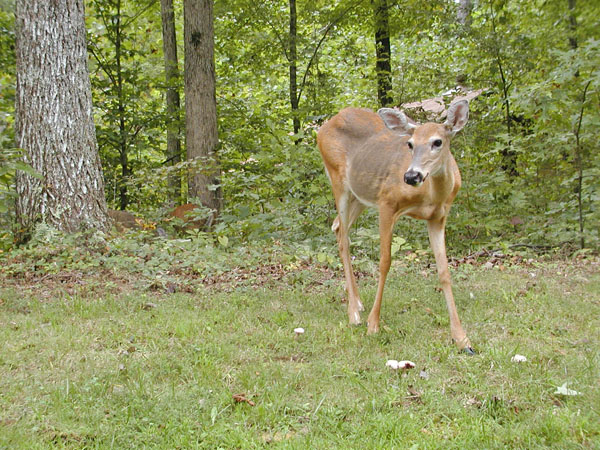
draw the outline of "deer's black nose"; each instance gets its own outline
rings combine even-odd
[[[405,173],[404,178],[405,183],[414,186],[418,185],[424,181],[422,173],[417,171],[411,170],[410,170]]]

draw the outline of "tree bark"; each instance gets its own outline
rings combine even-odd
[[[179,77],[176,36],[174,11],[172,0],[161,0],[162,33],[163,37],[163,49],[165,65],[167,124],[167,153],[166,153],[168,164],[173,166],[181,162],[180,120],[180,98],[178,86]],[[179,173],[171,173],[168,178],[169,194],[169,198],[178,205],[182,200],[181,183],[181,179]]]
[[[391,64],[391,51],[389,27],[389,20],[387,0],[372,0],[374,16],[375,32],[376,64],[377,90],[379,103],[381,107],[391,106],[393,101],[391,94],[392,87]]]
[[[216,102],[215,81],[213,14],[213,0],[184,0],[184,39],[185,61],[184,77],[185,83],[186,137],[187,159],[203,166],[193,168],[188,179],[188,196],[199,198],[202,205],[211,208],[217,215],[221,207],[220,171],[217,159],[216,150],[218,143]]]
[[[43,221],[61,230],[70,232],[89,227],[107,229],[108,223],[103,180],[92,113],[91,87],[87,65],[87,51],[83,0],[42,1],[38,0],[17,0],[16,5],[16,55],[17,89],[15,105],[15,144],[24,150],[26,160],[44,179],[40,179],[19,171],[16,177],[17,200],[16,205],[17,219],[26,232],[37,222]]]
[[[472,19],[471,14],[473,7],[472,0],[461,0],[458,2],[457,17],[458,22],[464,27],[469,29]]]

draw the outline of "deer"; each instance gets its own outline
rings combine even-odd
[[[369,109],[345,108],[322,125],[317,134],[317,143],[334,196],[337,213],[331,228],[335,234],[344,271],[348,318],[351,325],[361,324],[360,312],[365,310],[361,302],[350,256],[349,229],[366,206],[377,208],[379,217],[380,252],[378,285],[374,302],[367,321],[367,334],[379,333],[380,313],[385,282],[391,265],[391,247],[393,228],[399,217],[405,215],[413,218],[427,221],[429,241],[434,254],[439,279],[450,318],[451,337],[460,350],[471,355],[475,353],[461,324],[454,299],[446,252],[445,227],[451,205],[461,185],[460,170],[450,150],[450,139],[464,127],[468,120],[469,102],[462,99],[451,104],[448,109],[445,122],[440,124],[432,122],[417,124],[398,109],[382,108],[376,113]]]

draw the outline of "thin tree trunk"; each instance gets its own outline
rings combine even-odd
[[[576,185],[578,205],[578,216],[580,236],[580,246],[582,249],[585,247],[584,230],[583,201],[583,150],[580,137],[583,117],[587,92],[591,83],[591,80],[587,82],[582,95],[580,112],[576,128],[574,130],[574,134],[576,139],[575,156],[574,160],[577,172],[577,178]]]
[[[128,131],[126,125],[126,119],[125,102],[123,88],[122,53],[121,0],[117,0],[116,5],[116,13],[113,19],[115,26],[115,40],[114,42],[115,48],[116,80],[117,98],[117,108],[119,124],[119,143],[118,147],[121,167],[122,180],[119,188],[120,202],[120,209],[125,211],[129,203],[129,199],[127,189],[127,183],[131,175],[131,171],[128,162],[128,148],[129,140]]]
[[[188,196],[199,198],[202,205],[211,208],[217,214],[221,207],[220,172],[217,159],[216,150],[218,142],[215,80],[213,13],[213,0],[184,0],[185,86],[186,132],[187,160],[196,162],[202,166],[193,168],[188,180]]]
[[[16,204],[17,218],[23,229],[30,229],[36,222],[43,221],[65,231],[71,232],[86,227],[106,229],[108,224],[104,187],[92,113],[91,87],[87,64],[87,52],[83,0],[42,1],[36,0],[17,0],[16,5],[16,43],[17,90],[15,106],[15,131],[16,145],[25,151],[25,160],[42,176],[42,180],[19,171],[16,177],[17,200]]]
[[[377,89],[379,103],[381,107],[391,106],[393,101],[391,95],[392,86],[391,63],[391,51],[389,31],[389,22],[387,0],[372,0],[372,4],[374,13],[375,33],[376,63]]]
[[[508,140],[507,145],[501,152],[502,157],[501,168],[512,178],[516,178],[519,174],[517,168],[517,155],[512,146],[512,116],[510,110],[510,99],[509,94],[510,84],[506,77],[500,46],[501,39],[496,39],[495,57],[501,80],[501,85],[503,96],[503,103],[505,111],[505,117]],[[490,4],[491,20],[492,31],[495,37],[497,37],[495,17],[493,9],[493,4]]]
[[[568,39],[571,49],[578,49],[577,31],[576,8],[576,0],[568,0],[569,18],[569,28],[570,34]]]
[[[578,216],[580,240],[580,248],[585,248],[583,205],[583,167],[584,163],[583,150],[581,142],[581,129],[585,106],[586,95],[592,81],[588,81],[584,88],[581,100],[581,106],[577,124],[573,132],[576,140],[574,163],[577,173],[576,184],[576,188],[578,207]],[[576,0],[568,0],[569,16],[569,45],[572,50],[577,50],[578,46],[577,33],[576,4]],[[581,77],[578,69],[574,75],[576,82]]]
[[[177,50],[174,9],[172,0],[161,0],[161,8],[163,43],[163,48],[165,65],[166,89],[167,129],[167,158],[168,164],[173,166],[181,162],[180,120],[180,99],[178,85],[179,76]],[[169,197],[173,202],[177,204],[181,203],[182,198],[180,173],[171,173],[168,178],[169,193]]]
[[[468,29],[470,27],[472,19],[471,14],[473,6],[472,4],[472,0],[460,0],[458,3],[457,15],[457,19],[460,24],[464,27]]]
[[[289,0],[289,11],[290,15],[289,30],[289,71],[290,93],[290,100],[294,134],[298,134],[300,130],[301,126],[299,115],[299,102],[297,78],[297,19],[296,0]]]

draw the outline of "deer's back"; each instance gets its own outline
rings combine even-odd
[[[347,159],[357,151],[364,147],[364,144],[375,135],[387,129],[379,116],[371,110],[359,108],[347,108],[342,110],[323,125],[320,129],[317,135],[317,143],[326,166],[329,170],[334,169],[341,170],[345,168]]]

